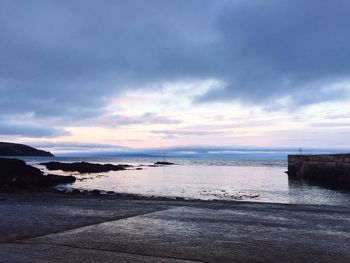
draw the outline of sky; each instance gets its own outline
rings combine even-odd
[[[93,151],[126,151],[131,149],[185,147],[220,147],[224,148],[247,147],[270,147],[350,149],[350,15],[350,1],[344,0],[229,0],[161,0],[137,1],[99,0],[51,1],[1,0],[0,5],[0,140],[23,143],[59,152],[79,150]]]

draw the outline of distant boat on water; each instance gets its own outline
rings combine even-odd
[[[163,161],[158,161],[153,164],[158,165],[173,165],[176,164],[171,162],[165,161],[165,151],[163,154]]]

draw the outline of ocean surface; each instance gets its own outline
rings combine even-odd
[[[140,158],[136,157],[122,158],[85,158],[46,157],[42,158],[21,158],[29,163],[47,172],[44,166],[39,165],[40,162],[49,161],[72,162],[82,161],[98,163],[127,164],[135,165],[129,170],[94,174],[85,174],[57,171],[49,171],[52,173],[77,176],[78,181],[66,187],[90,190],[97,189],[105,191],[153,196],[180,197],[210,200],[215,199],[283,203],[312,204],[323,204],[345,206],[350,205],[350,191],[334,190],[312,185],[289,181],[286,173],[287,167],[287,161],[272,159],[260,160],[225,158],[221,159],[205,158],[170,158],[166,160],[177,164],[172,166],[150,167],[155,161],[161,161],[161,158]],[[135,170],[138,166],[141,170]]]

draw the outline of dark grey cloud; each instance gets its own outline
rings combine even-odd
[[[45,125],[40,125],[28,123],[18,123],[10,121],[5,120],[7,121],[0,120],[0,135],[4,136],[13,136],[36,137],[43,137],[41,138],[54,137],[67,135],[71,134],[69,132],[59,128],[44,126]]]
[[[32,146],[37,148],[41,148],[54,152],[106,152],[106,151],[110,152],[115,151],[113,152],[126,151],[130,149],[130,148],[118,145],[109,144],[87,143],[80,143],[71,141],[67,142],[62,142],[40,141],[34,141],[32,142],[28,142],[28,144]]]
[[[214,89],[197,99],[201,101],[240,99],[260,103],[270,102],[275,99],[287,95],[291,97],[292,103],[306,105],[323,101],[344,97],[349,91],[339,89],[335,90],[324,88],[337,82],[348,81],[350,77],[348,69],[350,64],[350,37],[346,32],[350,19],[346,11],[350,6],[350,1],[279,1],[270,0],[266,1],[233,1],[221,12],[216,21],[217,28],[223,52],[219,52],[222,56],[223,66],[221,78],[227,81],[227,86],[221,89]]]
[[[348,33],[350,2],[345,0],[328,1],[310,0],[220,1],[190,0],[168,1],[116,1],[108,0],[94,1],[90,0],[78,1],[19,1],[2,0],[0,6],[0,114],[19,114],[31,112],[38,118],[59,117],[64,121],[81,119],[102,114],[103,107],[110,98],[127,89],[144,87],[149,84],[165,81],[215,78],[225,83],[222,87],[212,89],[202,96],[195,98],[198,102],[239,100],[264,105],[289,94],[294,105],[315,103],[347,96],[347,91],[324,89],[327,85],[349,80],[350,56],[350,37]]]
[[[0,68],[0,108],[1,112],[32,112],[39,116],[48,116],[83,117],[101,113],[101,108],[110,97],[124,89],[171,78],[193,77],[192,71],[184,74],[186,66],[181,66],[182,62],[190,53],[189,45],[194,46],[185,25],[190,23],[191,13],[194,9],[195,4],[175,4],[171,2],[155,1],[153,4],[139,1],[59,1],[39,1],[35,4],[24,1],[5,1],[0,3],[0,49],[1,53]]]

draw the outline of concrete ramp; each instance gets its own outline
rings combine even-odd
[[[101,223],[43,236],[19,241],[11,244],[0,245],[0,257],[15,260],[12,262],[31,262],[26,259],[34,257],[41,260],[35,262],[60,262],[65,254],[65,262],[184,262],[188,261],[203,262],[349,262],[350,254],[350,209],[336,208],[328,210],[327,207],[274,205],[260,204],[224,205],[206,203],[205,205],[186,205],[129,217],[123,219]],[[45,261],[48,256],[51,261]]]

